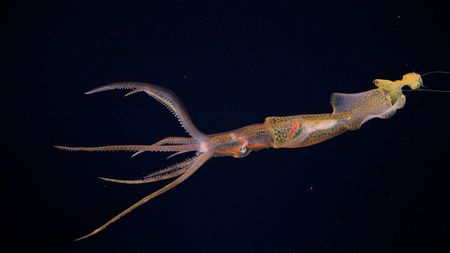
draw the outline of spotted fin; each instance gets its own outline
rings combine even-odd
[[[333,113],[340,113],[352,111],[356,110],[358,108],[367,101],[372,92],[372,90],[364,92],[351,94],[343,93],[333,93],[331,96],[330,102],[333,108]]]
[[[354,130],[360,128],[362,124],[373,118],[388,118],[395,114],[396,109],[401,108],[403,104],[399,101],[393,105],[391,104],[389,96],[381,89],[375,89],[364,92],[352,94],[333,93],[331,97],[331,102],[333,109],[333,114],[340,113],[349,113],[350,120],[348,125],[350,130]]]

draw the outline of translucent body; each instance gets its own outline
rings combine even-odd
[[[177,177],[175,180],[158,190],[146,196],[90,233],[76,240],[83,239],[96,234],[103,230],[108,226],[144,203],[176,186],[185,180],[198,170],[209,158],[223,156],[244,157],[252,151],[268,148],[294,148],[303,147],[319,143],[350,130],[355,130],[361,127],[364,123],[373,118],[388,118],[394,115],[396,111],[404,106],[406,99],[402,92],[403,86],[408,86],[412,89],[419,89],[422,85],[421,76],[415,73],[408,73],[400,80],[394,81],[379,79],[373,80],[377,88],[364,92],[352,94],[333,93],[331,97],[332,113],[299,115],[282,117],[267,117],[263,123],[246,126],[236,130],[222,133],[207,135],[199,131],[192,122],[185,108],[177,97],[171,91],[155,85],[143,83],[116,83],[100,87],[85,94],[90,94],[107,90],[122,89],[132,90],[127,95],[139,92],[144,92],[166,106],[178,119],[182,126],[191,137],[169,137],[150,145],[121,145],[94,147],[77,147],[55,146],[60,149],[71,151],[133,151],[135,155],[145,152],[175,152],[174,155],[187,152],[196,152],[196,156],[150,174],[142,179],[134,180],[128,180],[100,178],[107,181],[126,184],[142,184]]]

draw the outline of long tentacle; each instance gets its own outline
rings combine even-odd
[[[176,179],[158,190],[148,195],[137,202],[111,219],[103,225],[99,227],[92,232],[75,240],[76,241],[84,239],[94,235],[98,233],[103,230],[111,224],[118,220],[136,208],[147,202],[157,196],[173,188],[184,181],[188,178],[194,173],[211,157],[212,153],[210,152],[206,152],[199,155],[195,160],[192,165],[188,168],[186,172]]]
[[[163,139],[151,145],[157,146],[160,145],[164,145],[183,144],[193,144],[198,143],[194,138],[184,137],[167,137]],[[171,157],[184,153],[192,151],[193,150],[184,150],[182,151],[178,151],[175,153],[167,157],[168,160]],[[134,157],[146,151],[138,151],[131,156]]]
[[[199,149],[199,144],[187,144],[185,145],[169,145],[165,146],[155,145],[113,145],[109,146],[89,147],[80,147],[58,146],[53,146],[56,148],[68,151],[83,151],[87,152],[108,151],[125,151],[138,152],[138,153],[150,151],[151,152],[177,152],[184,151],[188,152],[191,151],[195,151]]]
[[[190,151],[179,151],[175,153],[168,156],[166,159],[169,159],[173,157],[184,153],[188,152]]]
[[[118,83],[114,83],[99,87],[90,91],[86,92],[86,94],[91,94],[104,91],[118,89],[126,89],[133,90],[125,95],[127,96],[139,92],[144,92],[166,106],[178,119],[183,128],[193,137],[198,140],[202,140],[205,139],[205,135],[196,128],[191,119],[187,111],[182,103],[178,97],[171,91],[162,87],[155,85],[146,83],[138,82],[120,82]]]
[[[142,179],[134,180],[128,180],[108,178],[103,177],[99,177],[100,179],[111,182],[125,184],[144,184],[154,182],[171,178],[178,176],[184,173],[195,160],[195,158],[189,158],[181,162],[173,165],[172,165],[158,171],[152,173],[146,176]]]
[[[159,145],[176,144],[193,144],[198,142],[195,139],[187,137],[167,137],[153,144],[154,145]]]

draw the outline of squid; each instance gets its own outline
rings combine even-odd
[[[145,184],[167,179],[176,178],[158,190],[146,196],[112,218],[104,224],[76,240],[88,238],[102,231],[110,225],[143,204],[175,187],[187,179],[211,158],[230,156],[236,158],[242,158],[248,155],[253,151],[270,148],[297,148],[310,146],[327,140],[348,131],[353,131],[358,129],[369,120],[375,118],[386,119],[393,116],[397,110],[404,107],[406,100],[403,88],[410,87],[406,90],[420,90],[423,86],[422,75],[413,72],[403,75],[401,80],[392,81],[383,79],[374,79],[375,88],[364,92],[351,94],[341,93],[332,93],[331,98],[332,113],[306,114],[282,117],[278,116],[266,117],[263,123],[249,125],[232,131],[213,134],[206,134],[197,129],[184,106],[177,96],[169,90],[153,84],[134,82],[123,82],[108,84],[85,93],[90,94],[112,90],[129,90],[125,96],[137,93],[143,92],[163,104],[174,114],[189,137],[168,137],[150,145],[120,145],[89,147],[54,146],[59,149],[69,151],[125,151],[134,152],[133,156],[146,152],[172,152],[172,156],[188,152],[194,152],[194,156],[150,174],[140,179],[134,180],[117,179],[101,177],[100,179],[114,183],[127,184]]]

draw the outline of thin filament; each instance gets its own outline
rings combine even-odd
[[[423,77],[430,74],[450,74],[450,72],[448,71],[432,71],[425,73],[420,76]]]

